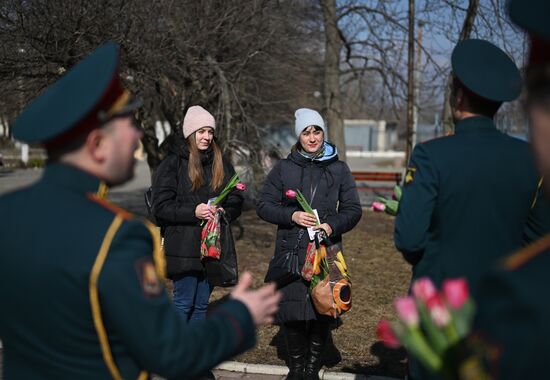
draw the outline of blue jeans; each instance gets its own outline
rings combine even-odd
[[[187,274],[173,282],[173,302],[179,312],[186,321],[201,320],[205,319],[210,295],[212,291],[212,288],[208,282],[204,273],[196,272],[198,273]]]

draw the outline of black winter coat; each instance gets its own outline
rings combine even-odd
[[[257,205],[257,214],[266,221],[278,225],[275,255],[283,254],[294,247],[298,240],[298,232],[303,228],[291,221],[292,214],[296,211],[303,211],[296,200],[285,198],[285,192],[290,189],[301,191],[314,209],[317,209],[321,223],[327,223],[332,227],[333,232],[330,238],[334,243],[341,241],[341,235],[351,230],[359,221],[362,215],[362,210],[354,179],[346,163],[338,160],[338,156],[326,161],[313,161],[303,156],[298,151],[293,151],[287,158],[279,161],[269,174],[263,187],[260,199]],[[309,283],[301,279],[282,288],[283,297],[276,319],[277,323],[318,319],[308,294]],[[309,235],[305,232],[299,246],[299,254],[300,266],[304,265]],[[312,192],[315,194],[312,201]]]
[[[191,272],[204,270],[200,257],[201,225],[202,221],[195,216],[196,206],[201,203],[207,203],[209,199],[218,195],[236,171],[230,163],[224,156],[223,163],[225,176],[223,185],[215,192],[209,187],[212,177],[213,153],[211,149],[201,154],[201,158],[204,174],[205,184],[194,192],[188,173],[189,150],[186,141],[181,137],[177,137],[171,145],[169,153],[156,170],[152,181],[153,197],[152,211],[159,226],[163,227],[164,237],[164,249],[167,266],[167,276],[171,278]],[[238,191],[233,191],[222,202],[220,206],[224,208],[229,221],[237,219],[241,214],[243,198]]]

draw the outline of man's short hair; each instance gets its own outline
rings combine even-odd
[[[491,118],[493,118],[502,104],[502,102],[498,102],[486,99],[476,94],[470,90],[464,85],[460,81],[456,76],[453,76],[452,89],[452,94],[455,95],[458,90],[462,88],[464,96],[468,99],[468,106],[466,110],[470,112],[475,114],[479,114]]]

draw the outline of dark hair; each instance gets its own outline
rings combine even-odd
[[[493,118],[502,104],[502,102],[498,102],[487,99],[480,96],[476,94],[469,89],[457,78],[453,77],[451,96],[455,97],[459,89],[462,89],[464,96],[467,100],[467,106],[465,110],[475,114],[479,114],[488,117]]]
[[[204,174],[199,152],[196,142],[195,132],[186,138],[189,149],[188,173],[192,184],[193,192],[204,185]],[[220,188],[223,182],[224,176],[223,162],[221,150],[214,139],[211,144],[214,156],[212,171],[211,189],[215,191]]]
[[[295,151],[300,150],[301,146],[299,139],[299,137],[298,136],[298,141],[291,147],[291,151]],[[314,131],[323,131],[324,134],[324,130],[320,127],[316,125],[313,125],[314,129]],[[310,127],[311,126],[307,126],[304,130]],[[303,131],[302,129],[302,131],[301,134]],[[326,136],[325,137],[326,139]]]

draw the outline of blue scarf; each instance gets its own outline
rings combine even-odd
[[[323,161],[328,160],[332,158],[337,155],[337,147],[331,144],[324,140],[322,147],[316,152],[310,153],[305,152],[301,147],[298,151],[301,155],[309,160],[314,161]]]

